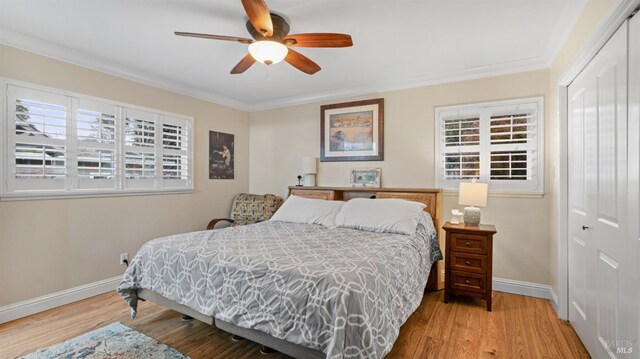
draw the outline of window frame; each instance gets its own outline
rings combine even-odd
[[[194,141],[194,118],[192,117],[83,94],[11,79],[0,77],[0,141],[0,201],[103,197],[162,194],[192,193],[194,189],[195,146]],[[16,178],[9,178],[10,174],[15,173],[15,148],[9,148],[9,144],[14,142],[9,137],[15,135],[15,118],[10,118],[11,106],[9,102],[9,86],[14,86],[28,90],[66,97],[72,107],[67,109],[65,141],[65,185],[63,189],[48,190],[44,188],[40,189],[11,191],[10,182]],[[77,152],[84,145],[79,136],[77,126],[80,107],[77,105],[83,101],[97,103],[114,107],[116,112],[115,153],[116,160],[115,183],[113,187],[99,188],[81,188],[75,159]],[[161,140],[153,145],[156,156],[156,173],[153,187],[135,188],[125,186],[124,165],[126,150],[124,143],[124,123],[127,110],[140,111],[153,114],[156,121],[156,138]],[[178,180],[166,181],[172,186],[166,186],[164,182],[162,159],[165,153],[163,143],[163,126],[165,117],[171,125],[177,121],[184,121],[188,143],[186,151],[187,164],[186,179],[182,180],[185,186],[178,186]]]
[[[447,192],[458,192],[459,183],[467,180],[449,180],[444,178],[444,157],[447,152],[443,136],[443,121],[448,119],[477,117],[480,119],[479,144],[471,147],[476,148],[480,158],[479,172],[480,176],[476,177],[479,181],[488,183],[489,192],[493,194],[521,195],[543,195],[545,178],[544,171],[544,123],[545,119],[544,100],[542,96],[534,97],[447,106],[440,106],[435,108],[434,134],[435,138],[435,185]],[[536,152],[535,159],[531,160],[534,166],[531,180],[522,181],[510,180],[491,180],[491,151],[500,151],[491,147],[504,145],[491,144],[491,116],[495,116],[497,112],[510,112],[514,114],[524,110],[536,112],[534,138],[521,147],[529,147]]]

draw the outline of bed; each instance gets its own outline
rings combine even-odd
[[[148,300],[168,307],[229,332],[259,343],[297,358],[382,358],[390,351],[398,335],[400,327],[420,304],[427,279],[433,276],[434,263],[442,258],[437,241],[437,223],[440,192],[411,192],[406,190],[381,193],[376,197],[430,200],[413,235],[369,232],[350,228],[331,228],[319,225],[268,221],[250,225],[217,230],[187,233],[152,240],[142,247],[131,263],[118,290],[130,305],[134,317],[138,300]],[[344,199],[344,192],[339,194],[327,199]],[[317,191],[308,197],[318,197]]]

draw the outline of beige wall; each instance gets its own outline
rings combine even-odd
[[[302,156],[319,156],[319,113],[322,102],[259,112],[250,114],[0,45],[0,76],[195,117],[196,143],[195,192],[191,194],[13,202],[0,202],[0,306],[115,276],[124,270],[117,264],[119,252],[129,252],[131,257],[144,242],[154,237],[203,228],[211,217],[227,215],[232,197],[240,191],[267,192],[285,195],[287,186],[295,184]],[[383,167],[383,186],[434,187],[434,107],[439,106],[542,95],[545,99],[545,196],[541,198],[490,197],[488,207],[483,210],[483,222],[496,224],[498,229],[495,246],[494,274],[498,277],[551,285],[557,293],[557,251],[556,224],[558,146],[557,83],[593,31],[613,7],[614,0],[590,0],[550,70],[546,70],[382,93],[343,100],[385,97],[385,162],[320,163],[319,185],[347,185],[351,167]],[[209,129],[236,134],[236,179],[211,181],[206,177],[208,136]],[[445,195],[443,210],[445,220],[451,208],[458,208],[456,195]]]
[[[559,163],[559,132],[558,82],[571,65],[575,58],[586,42],[592,35],[594,31],[614,7],[614,0],[590,0],[585,7],[577,22],[550,69],[549,92],[549,110],[550,117],[548,122],[551,136],[548,140],[549,145],[548,149],[551,154],[551,166],[556,175]],[[551,237],[550,254],[551,285],[554,292],[558,294],[557,279],[558,248],[557,227],[558,187],[559,179],[555,174],[553,180],[548,188],[552,204],[550,214]]]
[[[547,101],[549,88],[549,71],[544,70],[510,75],[381,93],[374,93],[367,96],[343,100],[383,97],[385,101],[385,162],[356,162],[320,163],[318,181],[319,185],[348,185],[350,169],[354,167],[381,167],[383,187],[435,187],[434,168],[434,108],[438,106],[535,96],[544,96]],[[250,169],[251,173],[250,188],[252,192],[285,195],[287,186],[296,184],[303,156],[319,156],[320,102],[252,113],[250,115]],[[496,224],[498,230],[494,250],[494,276],[543,284],[550,283],[549,247],[551,234],[548,226],[550,205],[550,200],[546,196],[542,198],[514,198],[490,197],[488,207],[483,209],[483,222]],[[451,208],[462,208],[457,204],[457,195],[444,196],[443,207],[444,218],[448,219]]]
[[[237,193],[248,190],[249,157],[249,119],[247,113],[126,80],[41,56],[0,45],[0,76],[195,117],[195,192],[189,194],[30,201],[0,202],[0,306],[123,274],[124,267],[118,265],[120,252],[129,252],[132,257],[143,243],[155,237],[204,228],[210,218],[228,215],[232,197]],[[209,129],[235,134],[236,167],[234,180],[209,180],[207,171],[208,135]]]

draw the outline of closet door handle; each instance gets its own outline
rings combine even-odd
[[[586,230],[590,228],[590,227],[583,225],[582,226],[582,230]]]

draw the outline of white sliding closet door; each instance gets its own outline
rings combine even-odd
[[[630,236],[632,243],[635,243],[635,248],[629,249],[637,254],[635,259],[636,267],[635,274],[636,298],[629,301],[635,302],[636,308],[640,305],[640,260],[640,15],[635,15],[629,22],[629,101],[628,105],[629,111],[629,124],[628,128],[629,132],[629,171],[628,175],[629,187],[629,212]],[[635,356],[640,358],[640,310],[634,314],[637,320],[636,329],[637,329],[633,351]]]
[[[640,304],[638,296],[637,256],[638,236],[632,237],[632,226],[638,227],[638,210],[630,207],[629,195],[635,192],[628,186],[634,182],[628,180],[630,174],[627,137],[628,125],[628,23],[625,23],[574,81],[569,87],[569,244],[569,320],[592,356],[596,358],[638,358],[637,347],[631,357],[625,350],[623,341],[635,341],[638,337],[638,308]],[[637,140],[638,133],[632,136]]]

